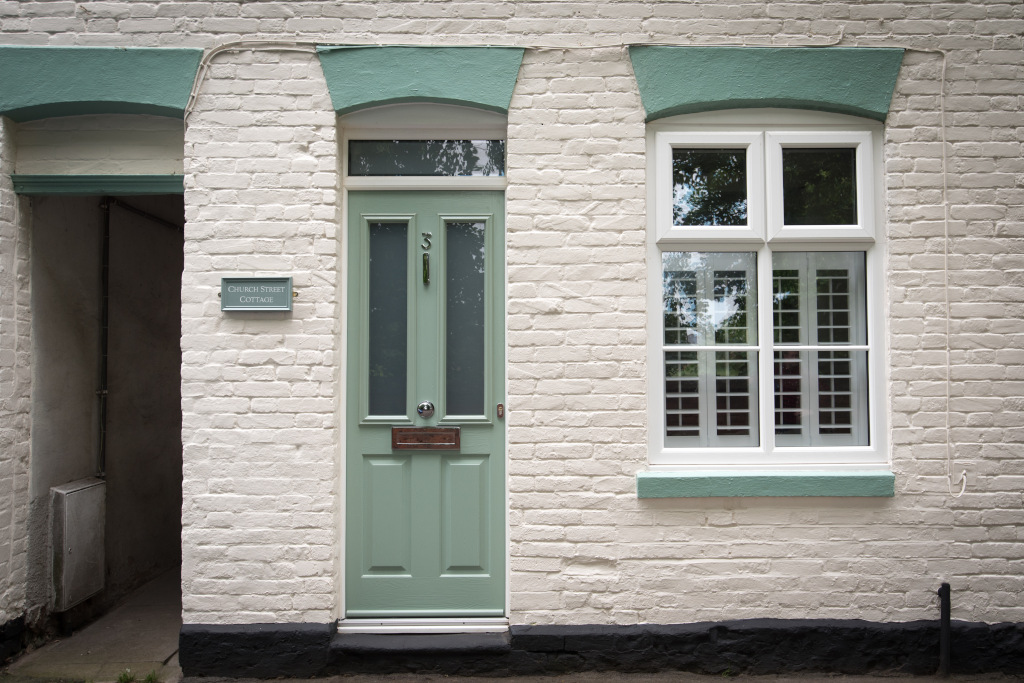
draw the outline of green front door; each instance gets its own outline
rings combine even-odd
[[[504,429],[499,409],[504,389],[503,289],[504,205],[502,192],[466,191],[387,191],[349,193],[346,512],[346,617],[503,617],[505,600]]]

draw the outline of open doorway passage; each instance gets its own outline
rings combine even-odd
[[[65,632],[109,609],[133,590],[161,574],[180,572],[181,451],[180,296],[183,259],[183,199],[179,195],[108,198],[93,196],[39,196],[23,201],[31,216],[31,286],[33,382],[28,595],[31,620],[37,628],[58,626]],[[72,505],[73,495],[88,490],[101,504],[85,511]],[[54,487],[70,490],[66,511],[54,504]],[[75,553],[61,551],[60,534]],[[85,561],[82,554],[103,548]]]

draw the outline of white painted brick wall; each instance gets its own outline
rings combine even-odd
[[[10,175],[15,161],[13,135],[15,124],[0,116],[0,624],[22,615],[25,609],[25,576],[27,556],[28,470],[30,435],[30,348],[27,273],[28,234],[20,220]]]
[[[337,267],[338,214],[336,121],[317,58],[313,54],[248,52],[223,54],[215,59],[186,130],[186,249],[183,282],[183,439],[184,443],[183,568],[184,609],[190,622],[248,622],[331,621],[338,598],[337,515],[339,483],[337,421],[339,317]],[[217,296],[221,276],[292,275],[298,295],[292,313],[222,314]]]
[[[954,619],[1024,622],[1023,351],[1024,120],[1023,5],[999,0],[965,3],[669,2],[342,2],[338,3],[26,2],[0,1],[0,42],[11,44],[211,46],[239,38],[292,38],[329,42],[548,45],[559,49],[528,49],[509,115],[508,209],[508,416],[512,613],[514,623],[607,623],[674,622],[760,617],[906,620],[937,617],[935,590],[941,581],[952,582]],[[841,44],[948,50],[946,115],[949,159],[952,437],[956,468],[970,471],[967,494],[953,499],[945,483],[945,346],[941,150],[938,130],[940,57],[916,52],[906,54],[886,130],[890,415],[897,494],[893,499],[786,499],[636,500],[634,474],[646,465],[645,165],[643,112],[626,54],[618,42],[790,44],[832,40],[842,34]],[[301,54],[260,52],[218,56],[186,135],[187,239],[183,292],[184,520],[186,622],[327,621],[337,616],[340,489],[337,396],[340,389],[336,143],[330,106],[316,60]],[[221,274],[295,272],[301,294],[295,315],[256,321],[219,313],[214,290]]]
[[[14,172],[20,174],[170,174],[181,175],[183,171],[183,125],[180,120],[156,116],[120,115],[97,115],[93,116],[57,117],[18,124],[16,139],[17,158]]]

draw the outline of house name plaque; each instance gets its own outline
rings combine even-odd
[[[293,290],[291,277],[267,277],[259,278],[242,277],[238,278],[221,278],[221,311],[292,311]]]

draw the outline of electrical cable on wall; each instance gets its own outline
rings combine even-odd
[[[954,494],[953,451],[951,432],[951,411],[950,407],[952,390],[951,362],[951,307],[949,291],[950,211],[948,195],[948,159],[945,103],[946,89],[947,51],[903,45],[854,43],[848,47],[885,47],[941,56],[941,68],[939,82],[939,99],[942,189],[943,225],[943,257],[945,364],[944,418],[946,478],[949,495],[957,499],[965,493],[967,482],[967,469],[961,471],[957,482],[960,486],[959,492]],[[221,44],[204,53],[184,113],[185,123],[195,106],[200,88],[207,76],[213,58],[222,53],[246,51],[291,51],[315,54],[318,47],[330,44],[324,41],[240,40]],[[838,46],[845,39],[845,25],[841,25],[838,36],[832,38],[824,36],[805,42],[776,43],[772,38],[767,42],[744,42],[696,43],[693,47],[738,47],[823,48]],[[604,45],[508,45],[530,50],[565,50],[618,48],[624,51],[633,45],[645,45],[679,47],[679,42],[651,42],[641,43],[611,43]],[[373,47],[385,44],[384,43],[349,43],[345,45]],[[427,44],[402,44],[407,47],[427,47]],[[460,44],[449,47],[473,47],[473,45]],[[490,44],[475,47],[495,46]]]

